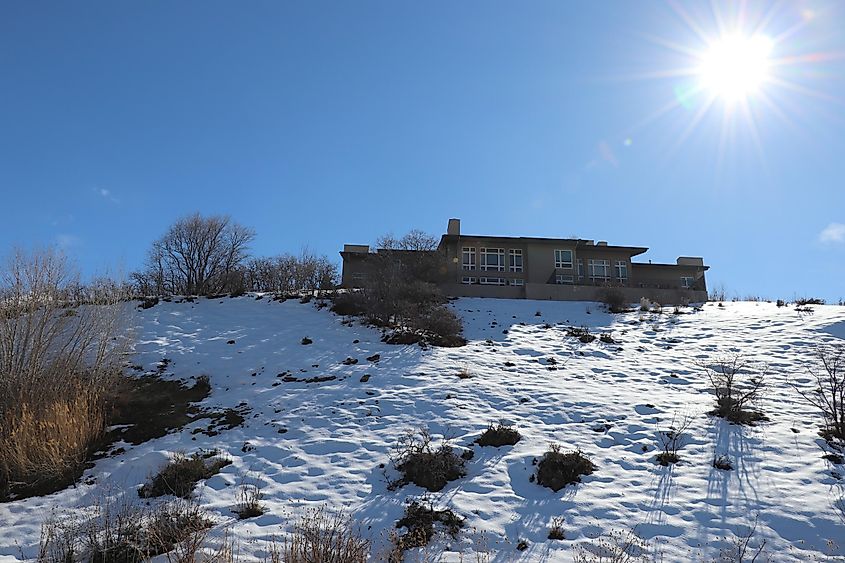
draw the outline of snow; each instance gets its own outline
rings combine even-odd
[[[205,373],[214,387],[203,407],[250,407],[244,425],[212,437],[190,432],[204,421],[98,461],[77,486],[48,496],[0,504],[0,562],[36,555],[41,523],[50,510],[70,511],[90,506],[100,495],[126,492],[129,496],[175,452],[217,448],[234,462],[199,487],[196,495],[217,521],[211,538],[234,538],[242,560],[262,559],[269,539],[280,538],[303,507],[324,505],[351,513],[374,544],[374,560],[381,558],[406,502],[426,492],[413,484],[388,492],[389,450],[403,432],[425,424],[437,438],[447,436],[456,446],[467,447],[491,421],[513,422],[524,437],[515,447],[475,448],[467,475],[429,497],[468,519],[458,539],[439,538],[427,554],[435,560],[475,560],[474,552],[487,552],[495,561],[571,561],[574,547],[614,530],[636,530],[666,562],[711,559],[757,522],[753,544],[766,539],[765,550],[779,561],[829,560],[845,554],[845,468],[823,460],[817,430],[821,419],[785,382],[809,382],[806,370],[814,345],[845,338],[845,307],[815,306],[812,315],[766,303],[706,304],[699,312],[607,314],[595,303],[460,298],[451,304],[464,320],[468,346],[453,349],[384,345],[379,331],[356,324],[347,326],[329,310],[291,300],[281,303],[249,297],[160,304],[136,314],[134,362],[153,372],[162,358],[170,358],[165,377],[185,379]],[[772,420],[752,428],[733,426],[704,414],[714,406],[706,378],[695,362],[737,352],[770,366],[770,389],[761,408]],[[583,451],[599,467],[595,473],[556,493],[529,481],[534,461],[553,441]],[[679,463],[665,468],[654,462],[658,428],[664,428],[675,414],[693,417]],[[244,477],[260,484],[268,511],[264,516],[239,522],[232,513],[237,487]],[[568,326],[588,326],[592,334],[611,333],[617,344],[581,343],[565,334]],[[563,516],[564,541],[546,539],[552,519]],[[336,376],[335,381],[278,383],[285,371],[298,378]],[[717,454],[729,455],[735,470],[719,471],[710,464]],[[528,550],[517,552],[517,541],[527,540]],[[465,367],[472,376],[466,380],[456,376]],[[348,356],[359,360],[354,366],[342,363]],[[378,363],[365,360],[380,353]],[[301,345],[304,335],[314,343]]]

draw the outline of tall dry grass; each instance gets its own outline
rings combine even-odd
[[[66,483],[78,471],[104,431],[106,423],[106,404],[119,373],[120,335],[125,308],[123,291],[115,284],[102,281],[83,287],[61,252],[47,249],[30,252],[16,251],[0,269],[0,500],[15,494],[26,494]]]

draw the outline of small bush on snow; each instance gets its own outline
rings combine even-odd
[[[141,487],[138,492],[140,497],[147,498],[171,495],[183,498],[189,498],[198,482],[209,478],[218,473],[224,467],[230,464],[230,460],[217,457],[215,451],[206,453],[196,453],[189,457],[179,453],[148,482]]]
[[[515,445],[521,438],[520,433],[510,425],[499,422],[496,426],[491,423],[476,441],[479,446],[491,446],[498,447],[508,445]]]
[[[598,468],[579,450],[562,452],[559,444],[551,444],[549,449],[538,463],[538,468],[536,474],[536,479],[539,484],[550,488],[556,492],[567,485],[581,481],[581,476],[591,474]]]
[[[765,380],[767,373],[767,367],[759,369],[754,368],[751,361],[740,354],[729,356],[717,359],[713,365],[705,362],[697,362],[698,366],[704,370],[713,388],[717,403],[716,408],[709,414],[723,418],[737,424],[752,425],[756,422],[766,420],[766,416],[760,412],[749,407],[761,400],[765,385]]]
[[[394,548],[389,557],[389,563],[401,563],[404,558],[404,550],[426,546],[435,534],[435,524],[439,524],[448,532],[451,537],[455,538],[465,523],[464,519],[448,509],[437,510],[431,502],[413,500],[406,508],[404,515],[396,524],[397,529],[406,528],[407,532],[402,535],[395,535],[393,539]]]
[[[428,431],[423,428],[417,432],[411,431],[406,432],[399,440],[394,448],[392,459],[394,467],[402,474],[402,478],[390,485],[392,489],[409,483],[413,483],[432,492],[436,492],[442,490],[448,482],[458,479],[466,474],[465,461],[445,440],[438,448],[432,445],[433,440]]]

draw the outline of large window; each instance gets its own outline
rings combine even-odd
[[[509,285],[514,286],[524,286],[524,279],[520,278],[514,278],[509,280]]]
[[[555,284],[564,284],[569,285],[574,284],[574,276],[570,275],[562,274],[557,274],[555,277]]]
[[[610,265],[609,260],[599,259],[590,259],[588,263],[588,273],[591,281],[608,281],[610,277]]]
[[[481,277],[478,282],[482,285],[506,285],[506,280],[503,278],[499,278]]]
[[[510,263],[510,272],[523,272],[523,257],[521,249],[509,249]]]
[[[616,277],[617,281],[621,283],[627,283],[628,277],[628,269],[626,261],[616,261],[615,265],[615,269]]]
[[[496,271],[505,271],[505,253],[504,249],[498,248],[480,248],[481,262],[481,270]]]
[[[555,250],[555,269],[571,269],[573,265],[573,255],[572,250]]]
[[[462,252],[462,270],[475,270],[476,266],[476,252],[474,247],[463,247]]]
[[[695,281],[693,277],[681,277],[681,283],[683,288],[685,288],[689,289],[693,287]]]

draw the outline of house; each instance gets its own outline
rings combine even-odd
[[[439,264],[436,278],[445,295],[456,296],[567,300],[600,300],[610,287],[619,292],[631,303],[643,297],[665,304],[707,301],[705,273],[708,269],[701,257],[679,257],[674,264],[635,262],[634,258],[645,253],[648,247],[610,245],[604,241],[532,237],[510,237],[462,234],[459,219],[450,219],[447,230],[433,255],[438,257],[430,263]],[[345,245],[341,254],[343,261],[342,288],[361,287],[369,276],[376,275],[372,253],[367,245]],[[385,252],[393,252],[400,262],[411,258],[417,251],[382,250],[375,250],[383,258]]]

